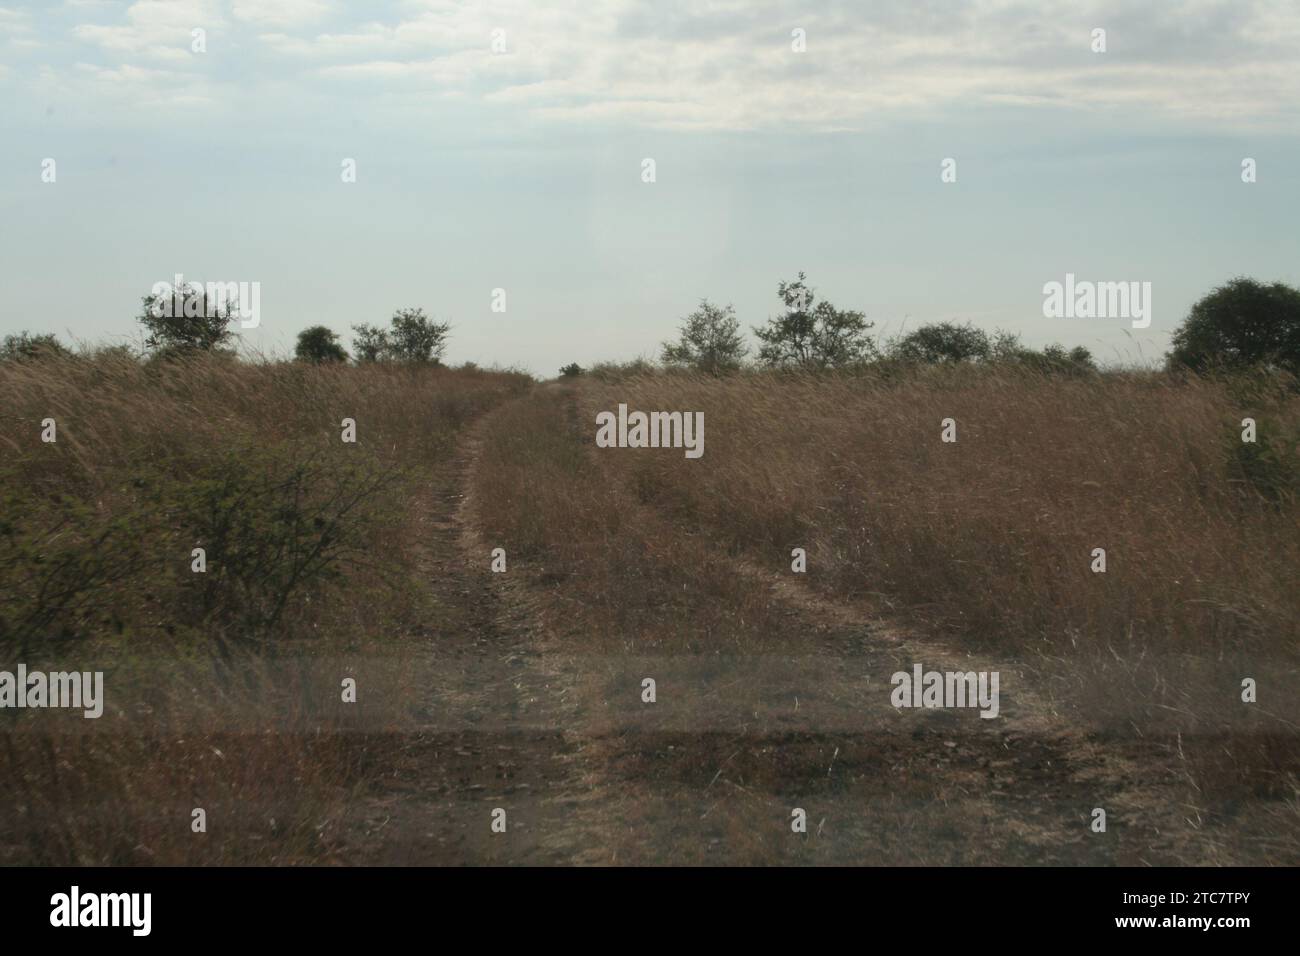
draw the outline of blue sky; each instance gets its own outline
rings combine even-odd
[[[1237,273],[1300,284],[1300,2],[894,2],[842,4],[615,2],[334,2],[327,0],[0,3],[0,333],[27,328],[95,342],[132,339],[141,295],[180,271],[189,279],[261,282],[262,326],[243,334],[249,346],[286,353],[303,326],[384,322],[396,307],[417,306],[455,326],[447,360],[519,365],[549,376],[563,363],[652,355],[702,297],[734,305],[746,327],[777,313],[776,283],[803,269],[822,298],[865,312],[886,335],[927,321],[952,320],[1017,330],[1029,344],[1086,344],[1101,358],[1158,356],[1193,300]],[[1122,319],[1046,319],[1041,288],[1069,272],[1087,280],[1152,282],[1154,322],[1141,332]],[[1256,159],[1258,182],[1241,182],[1242,158]],[[940,182],[944,158],[957,160],[957,183]],[[507,312],[490,311],[493,288],[506,289]],[[356,159],[357,182],[341,182],[342,159]],[[1091,51],[1093,29],[1106,29],[1106,53]],[[41,182],[43,159],[57,161],[57,181]],[[645,157],[656,160],[656,182],[641,182]],[[205,30],[206,52],[193,52],[193,29]],[[805,30],[806,50],[792,50],[793,30]]]

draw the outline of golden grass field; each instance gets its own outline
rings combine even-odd
[[[812,376],[747,372],[724,378],[652,372],[537,385],[518,373],[199,360],[173,364],[84,357],[1,365],[0,664],[106,670],[109,708],[98,722],[62,712],[3,712],[0,863],[692,862],[1293,864],[1300,860],[1300,713],[1296,693],[1300,581],[1300,398],[1285,385],[1259,378],[1197,379],[1140,370],[1071,377],[980,367]],[[919,660],[1002,670],[1008,722],[898,713],[888,705],[888,675]],[[706,453],[594,447],[595,414],[618,406],[704,412]],[[486,812],[505,801],[527,835],[490,842]],[[339,705],[339,674],[363,673],[363,708]],[[661,700],[649,708],[637,696],[644,676],[658,674]],[[806,805],[812,827],[790,840],[790,807]],[[1109,806],[1111,833],[1089,833],[1088,812]],[[207,840],[190,830],[192,807],[215,821]],[[487,551],[501,547],[510,571],[492,575]],[[191,572],[191,548],[207,547],[209,571]],[[1242,418],[1255,418],[1260,441],[1242,445]],[[791,549],[807,549],[807,573],[791,573]],[[340,441],[341,419],[357,421],[357,443]],[[1241,702],[1242,679],[1258,682],[1257,703]],[[940,442],[942,419],[956,420],[957,442]],[[56,419],[57,442],[40,442],[43,419]],[[1093,548],[1106,549],[1106,573],[1091,571]]]
[[[152,366],[111,358],[0,365],[4,492],[0,560],[4,660],[107,671],[109,710],[98,722],[59,712],[4,711],[4,811],[0,813],[0,853],[5,863],[112,863],[305,862],[330,857],[333,834],[379,746],[348,728],[357,718],[339,706],[338,661],[372,658],[401,661],[411,643],[404,640],[435,612],[411,562],[415,530],[408,521],[467,422],[526,385],[524,376],[465,371],[428,374],[400,367],[336,368],[242,363],[216,358]],[[195,840],[189,824],[194,806],[227,820],[218,839]],[[203,575],[191,572],[191,549],[206,545],[211,568]],[[39,442],[40,421],[52,417],[59,425],[55,444]],[[339,424],[345,416],[357,420],[358,442],[344,445]],[[401,693],[402,669],[386,666],[395,708]],[[383,732],[387,715],[367,718],[365,729]]]

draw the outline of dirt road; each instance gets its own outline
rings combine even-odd
[[[1177,805],[1175,776],[1159,747],[1099,738],[1072,727],[1035,694],[1030,673],[1002,670],[1000,714],[987,720],[973,710],[900,710],[890,704],[890,675],[921,663],[926,669],[980,671],[998,666],[906,632],[868,608],[845,606],[811,594],[792,576],[774,576],[735,558],[735,574],[766,596],[790,638],[788,653],[725,651],[635,655],[594,652],[583,643],[583,620],[563,598],[565,583],[527,566],[491,573],[491,548],[475,525],[474,474],[490,415],[468,433],[452,466],[435,480],[428,511],[424,576],[444,613],[422,638],[418,663],[430,692],[417,722],[401,737],[396,764],[359,803],[341,862],[401,864],[799,863],[842,864],[1155,864],[1204,862]],[[635,517],[645,537],[663,541],[690,531],[648,510]],[[1095,807],[1107,811],[1106,832],[1091,828]],[[643,700],[646,678],[656,681],[656,701]],[[504,811],[504,833],[492,829],[496,810]]]

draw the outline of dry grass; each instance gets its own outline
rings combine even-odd
[[[471,515],[487,547],[504,547],[549,653],[568,661],[585,759],[611,780],[618,830],[602,834],[617,861],[852,862],[906,859],[968,863],[986,848],[996,862],[1284,862],[1300,858],[1297,769],[1300,530],[1296,457],[1300,402],[1283,384],[1175,379],[1149,372],[1051,378],[987,369],[891,370],[848,377],[605,374],[501,404],[482,431]],[[106,717],[2,712],[0,859],[9,862],[320,862],[338,858],[340,821],[358,788],[393,767],[388,741],[414,704],[407,651],[432,621],[471,622],[464,607],[437,605],[417,579],[430,492],[467,422],[528,386],[521,377],[481,372],[201,362],[178,366],[76,360],[0,367],[4,496],[0,500],[0,664],[107,670]],[[906,722],[860,679],[888,673],[914,651],[858,624],[882,617],[1023,681],[1060,733],[993,728],[994,720]],[[594,449],[594,414],[617,407],[705,412],[705,453]],[[1080,824],[1093,800],[1112,799],[1131,836],[1091,842]],[[1150,779],[1107,779],[1088,754],[1123,750]],[[808,803],[819,834],[781,840],[790,806]],[[339,676],[366,670],[361,705],[340,706]],[[665,707],[646,710],[637,695],[643,673],[659,674]],[[191,548],[208,547],[209,573],[190,573]],[[808,549],[808,574],[789,574],[793,547]],[[190,833],[191,808],[208,810],[209,834]],[[1259,703],[1240,702],[1241,678],[1258,680]],[[358,444],[339,441],[341,418],[357,420]],[[58,421],[58,443],[40,443],[41,419]],[[1259,443],[1239,441],[1245,416],[1258,421]],[[956,419],[958,442],[940,442],[941,419]],[[1107,549],[1107,573],[1089,570],[1097,547]]]
[[[1228,385],[1135,374],[1078,380],[936,369],[899,381],[853,378],[822,380],[752,376],[724,381],[678,376],[645,377],[585,393],[583,419],[621,400],[633,408],[702,410],[707,423],[706,457],[697,463],[672,454],[609,456],[643,499],[671,509],[734,547],[786,567],[792,547],[808,548],[811,584],[846,599],[881,594],[968,640],[999,649],[1109,647],[1124,655],[1290,651],[1300,633],[1300,593],[1293,587],[1300,565],[1296,446],[1300,438],[1300,398],[1283,392],[1240,397]],[[1240,421],[1255,416],[1262,444],[1284,468],[1263,474],[1243,458]],[[1092,548],[1107,549],[1107,573],[1091,572]],[[957,443],[940,442],[941,419],[957,421]]]
[[[640,512],[631,490],[611,480],[590,456],[591,433],[576,419],[570,391],[549,386],[523,402],[512,403],[495,414],[486,433],[477,476],[478,519],[488,544],[504,546],[527,567],[537,583],[548,589],[562,610],[554,624],[571,627],[583,651],[626,653],[676,653],[684,651],[752,650],[773,629],[764,627],[772,603],[736,577],[730,561],[707,541],[679,535],[650,513]]]
[[[693,665],[677,660],[680,685],[697,678],[702,695],[681,720],[714,728],[708,658],[733,655],[716,669],[727,682],[742,672],[746,654],[816,654],[817,640],[737,567],[754,564],[788,577],[863,623],[880,615],[1027,681],[1061,731],[1087,739],[1083,751],[1126,753],[1140,770],[1125,791],[1149,813],[1164,805],[1193,836],[1177,849],[1145,842],[1129,862],[1277,862],[1300,858],[1296,771],[1300,709],[1294,692],[1300,631],[1300,512],[1295,453],[1300,434],[1300,401],[1284,382],[1181,380],[1145,371],[1073,378],[960,367],[832,377],[747,374],[725,379],[659,374],[596,377],[501,410],[490,424],[479,482],[480,519],[491,542],[507,547],[548,598],[550,628],[582,652],[607,655],[587,693],[607,700],[635,677],[628,655],[696,655]],[[637,409],[705,412],[705,456],[687,461],[681,451],[594,450],[595,413],[621,404]],[[676,750],[683,772],[704,794],[723,769],[706,754]],[[650,758],[633,736],[605,742],[613,766]],[[807,548],[808,574],[790,576],[791,548]],[[1259,443],[1241,444],[1242,418],[1257,419]],[[1259,682],[1259,703],[1241,702],[1243,677]],[[939,440],[944,418],[957,420],[958,442]],[[1107,571],[1092,573],[1093,548],[1106,549]],[[751,717],[762,727],[772,715],[755,699]],[[626,713],[608,725],[615,735],[626,734]]]
[[[1120,737],[1166,739],[1207,803],[1264,797],[1295,800],[1300,705],[1294,692],[1300,636],[1300,397],[1283,382],[1178,380],[1152,372],[1069,378],[961,368],[836,379],[751,375],[724,380],[685,376],[640,376],[615,384],[592,384],[583,392],[582,420],[625,401],[631,409],[704,411],[707,428],[705,458],[689,462],[679,453],[607,454],[608,471],[645,503],[675,516],[679,527],[779,571],[789,571],[791,548],[808,549],[807,586],[851,606],[882,608],[959,646],[1029,666],[1059,708],[1083,725]],[[1251,446],[1240,441],[1243,417],[1257,419],[1259,441]],[[1259,704],[1241,703],[1241,679],[1259,682]],[[957,421],[957,443],[941,442],[941,419]],[[1093,548],[1106,549],[1107,572],[1091,572]],[[1288,844],[1297,850],[1294,818]]]
[[[112,357],[0,364],[3,497],[0,501],[0,659],[4,668],[105,670],[106,715],[94,722],[66,712],[5,711],[0,770],[8,782],[0,811],[0,858],[7,862],[70,863],[306,862],[330,859],[339,822],[354,792],[382,755],[385,734],[411,703],[404,680],[402,635],[423,628],[436,613],[415,576],[416,521],[434,473],[445,466],[461,428],[483,410],[528,386],[523,375],[394,367],[338,368],[207,359],[151,366]],[[355,674],[363,661],[374,675],[354,707],[340,704],[340,675]],[[207,548],[208,572],[191,572],[191,549]],[[207,810],[208,834],[191,833],[191,810]],[[345,416],[357,422],[356,444],[339,439]],[[41,421],[56,420],[57,442],[41,443]]]

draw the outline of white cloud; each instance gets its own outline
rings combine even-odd
[[[174,70],[147,68],[129,64],[107,67],[79,61],[68,68],[56,70],[43,66],[29,82],[29,88],[41,103],[63,103],[72,111],[86,110],[96,116],[117,112],[149,118],[150,122],[194,107],[208,107],[219,101],[220,95],[204,76]]]
[[[313,37],[303,37],[280,33],[263,34],[258,37],[259,41],[277,53],[300,58],[320,60],[352,56],[375,56],[394,49],[395,29],[381,24],[371,23],[354,28],[354,32],[345,34],[320,34]]]
[[[1300,96],[1300,62],[1289,39],[1300,31],[1300,12],[1275,2],[1191,2],[1177,20],[1110,3],[1083,5],[1073,1],[1026,5],[1018,0],[979,0],[943,7],[901,0],[867,9],[833,4],[826,12],[803,15],[777,3],[723,3],[694,8],[637,0],[575,6],[506,0],[490,5],[460,6],[436,1],[408,6],[414,12],[397,25],[370,23],[351,31],[307,37],[264,35],[263,42],[281,53],[312,61],[332,61],[314,75],[364,77],[411,85],[458,82],[491,102],[518,104],[548,118],[625,120],[659,126],[741,129],[796,125],[824,128],[848,128],[885,113],[959,110],[982,105],[1130,111],[1193,121],[1293,118]],[[1100,22],[1108,28],[1110,52],[1094,55],[1089,48],[1091,28]],[[493,29],[504,29],[509,57],[470,56],[488,49]],[[807,52],[792,51],[790,32],[797,26],[807,31]]]
[[[806,13],[774,0],[727,0],[697,5],[654,0],[546,3],[535,0],[499,0],[489,3],[405,2],[397,22],[377,22],[369,6],[362,22],[313,33],[312,23],[341,11],[322,0],[235,0],[228,53],[236,57],[241,47],[261,54],[259,81],[336,94],[342,80],[360,97],[381,90],[408,102],[426,92],[432,108],[449,92],[552,120],[611,122],[702,129],[855,129],[887,116],[963,114],[977,108],[1107,111],[1133,124],[1160,118],[1195,125],[1222,123],[1286,125],[1300,119],[1300,6],[1289,0],[1187,0],[1176,19],[1136,2],[977,0],[942,4],[911,0],[882,0],[869,8],[833,3]],[[136,67],[176,66],[189,57],[190,28],[224,26],[220,8],[207,0],[138,0],[125,10],[126,24],[78,26],[73,35]],[[1089,50],[1090,32],[1098,24],[1107,28],[1109,52],[1096,55]],[[807,52],[791,50],[791,30],[806,29]],[[506,55],[495,55],[491,49],[493,30],[505,30]],[[239,70],[226,70],[222,83],[240,84]]]
[[[128,23],[117,25],[84,24],[73,27],[74,38],[99,46],[106,52],[123,58],[136,57],[177,62],[191,59],[191,31],[198,27],[210,31],[223,26],[225,22],[218,4],[213,0],[138,0],[124,11]]]
[[[260,27],[282,28],[314,22],[331,13],[333,5],[325,0],[234,0],[232,13],[235,20],[254,24]]]
[[[10,35],[29,32],[31,28],[30,17],[27,12],[4,7],[0,7],[0,34],[6,34]]]

